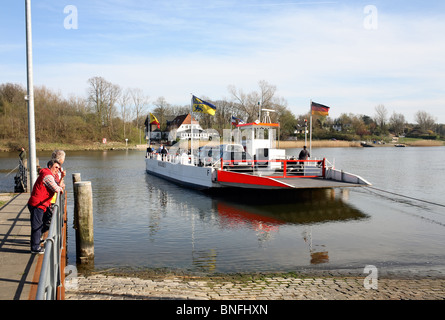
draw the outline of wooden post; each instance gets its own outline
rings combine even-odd
[[[76,231],[77,229],[77,220],[78,222],[77,215],[77,210],[76,203],[77,193],[75,192],[73,192],[74,200],[74,212],[73,223],[73,227]],[[75,183],[81,181],[81,174],[79,173],[73,173],[72,175],[73,187],[73,191],[75,188]]]
[[[76,251],[77,261],[81,263],[92,263],[94,260],[94,241],[93,218],[93,211],[92,188],[90,180],[83,182],[74,182],[75,213],[76,221],[75,225],[77,226],[76,231]]]
[[[79,173],[73,173],[72,176],[73,184],[77,182],[80,182],[81,180],[81,174]]]

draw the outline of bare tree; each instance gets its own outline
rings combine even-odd
[[[263,80],[258,82],[259,88],[259,92],[254,91],[246,95],[240,88],[239,90],[234,86],[232,85],[227,88],[232,97],[232,100],[236,103],[241,114],[245,116],[246,120],[250,122],[259,119],[260,115],[260,108],[272,109],[276,109],[277,106],[282,106],[286,104],[284,100],[276,96],[276,86],[270,84]]]
[[[424,111],[418,111],[415,115],[415,120],[418,124],[420,126],[421,130],[425,132],[429,130],[434,130],[436,120],[435,122],[435,120],[433,116]]]
[[[172,113],[172,109],[171,105],[167,102],[165,98],[161,96],[154,102],[155,108],[153,112],[157,117],[157,118],[160,123],[161,129],[163,132],[166,128],[166,125],[167,117],[171,115]]]
[[[123,91],[122,92],[119,102],[120,106],[120,111],[123,123],[123,137],[126,138],[126,123],[128,122],[130,115],[131,111],[130,100],[130,91],[131,90],[127,89]]]
[[[276,101],[275,93],[277,88],[275,86],[268,83],[264,80],[260,80],[259,83],[261,100],[260,101],[262,107],[270,109],[274,108]]]
[[[130,89],[130,95],[133,107],[133,110],[136,116],[136,121],[137,127],[139,130],[139,126],[142,122],[145,117],[141,115],[146,113],[149,101],[149,97],[148,96],[144,94],[143,90],[142,90],[138,88],[133,88],[135,89]]]
[[[375,118],[376,123],[377,123],[383,131],[385,127],[387,119],[387,110],[384,105],[378,105],[375,109],[376,113]]]
[[[119,99],[122,91],[121,87],[119,85],[111,84],[109,88],[108,98],[108,102],[106,110],[107,122],[110,134],[113,134],[113,119],[115,118],[116,114],[116,108],[115,106]]]
[[[88,94],[88,101],[92,107],[93,110],[95,111],[100,125],[104,127],[109,127],[110,133],[112,130],[112,120],[115,115],[115,105],[118,100],[121,93],[121,88],[117,85],[111,83],[101,77],[94,77],[87,80],[90,86],[87,90]]]
[[[405,118],[403,114],[398,114],[394,112],[392,116],[390,118],[390,124],[396,135],[399,136],[404,133],[406,122]]]
[[[228,86],[228,90],[232,97],[232,100],[237,104],[239,113],[238,116],[243,117],[249,122],[257,119],[258,115],[258,109],[256,109],[256,102],[251,102],[247,94],[244,93],[242,89],[237,89],[234,85]]]

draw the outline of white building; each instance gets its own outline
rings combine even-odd
[[[169,131],[169,141],[173,141],[177,139],[191,139],[193,131],[193,139],[203,139],[205,140],[209,138],[209,134],[203,130],[198,121],[195,119],[192,120],[191,114],[187,114],[185,115],[177,116],[174,120],[170,121],[167,126],[167,131]]]

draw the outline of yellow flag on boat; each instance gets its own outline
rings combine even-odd
[[[156,117],[151,113],[150,114],[150,124],[156,124],[158,128],[159,130],[160,128],[160,124]]]
[[[216,107],[210,103],[193,96],[192,99],[192,111],[195,112],[206,113],[211,115],[215,115],[216,109]]]

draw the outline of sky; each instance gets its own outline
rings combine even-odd
[[[215,100],[231,98],[227,86],[232,85],[246,93],[259,90],[258,82],[264,80],[277,88],[276,94],[287,101],[289,109],[297,116],[309,112],[310,100],[329,106],[331,118],[337,118],[343,113],[363,114],[374,117],[376,105],[384,105],[390,117],[394,112],[404,114],[407,121],[414,124],[416,111],[426,111],[440,123],[445,123],[445,1],[376,0],[362,1],[230,0],[210,1],[193,0],[151,1],[115,0],[32,0],[32,29],[34,86],[45,86],[68,98],[73,95],[85,97],[89,78],[99,76],[124,88],[141,88],[152,102],[162,95],[169,104],[184,105],[190,103],[190,94]],[[26,58],[25,1],[2,0],[0,14],[0,83],[17,83],[26,86]]]

